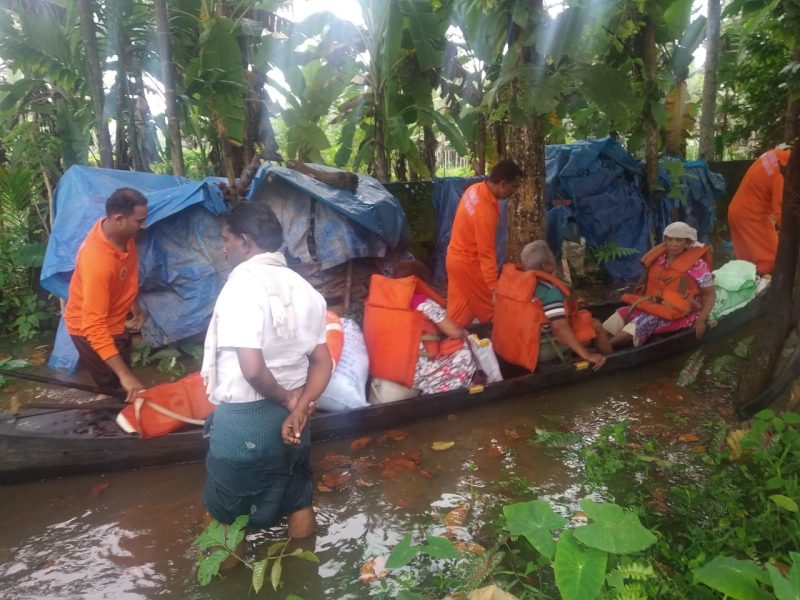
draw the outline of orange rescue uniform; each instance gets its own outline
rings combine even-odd
[[[496,232],[500,214],[498,200],[491,192],[486,181],[471,185],[464,193],[457,208],[452,228],[452,233],[446,256],[446,266],[448,281],[447,313],[449,318],[462,327],[469,325],[476,316],[480,322],[491,322],[494,312],[493,293],[497,286],[498,275],[496,251]]]
[[[787,165],[792,150],[785,150],[771,150],[761,155],[748,169],[728,208],[728,220],[736,258],[746,260],[755,263],[759,273],[770,273],[774,267],[778,243],[778,235],[774,224],[781,225],[781,208],[783,195],[784,179],[781,169]]]
[[[100,219],[92,228],[78,251],[75,268],[70,282],[69,295],[64,317],[67,330],[70,335],[85,337],[99,357],[104,361],[119,353],[113,338],[125,332],[125,322],[138,293],[138,261],[135,240],[128,240],[126,251],[122,253],[107,239],[102,229],[104,219]]]

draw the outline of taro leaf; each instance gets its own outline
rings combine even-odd
[[[427,597],[408,590],[402,590],[396,595],[396,600],[425,600]]]
[[[751,560],[739,560],[722,556],[716,556],[712,561],[691,571],[697,581],[735,600],[767,600],[771,596],[759,588],[757,582],[759,580],[765,583],[769,583],[769,576],[758,568]]]
[[[271,585],[276,592],[280,583],[282,572],[282,558],[277,558],[273,563],[271,571]]]
[[[790,512],[794,513],[798,512],[798,505],[793,499],[788,497],[784,495],[772,495],[768,497],[778,506]]]
[[[562,527],[567,523],[566,519],[556,514],[547,502],[540,500],[532,501],[505,506],[503,510],[506,521],[505,529],[513,535],[523,535],[533,547],[544,556],[552,560],[556,550],[556,545],[552,537],[552,531]]]
[[[202,549],[209,548],[215,546],[225,546],[225,526],[215,520],[214,519],[198,537],[193,544]]]
[[[390,569],[402,567],[410,563],[412,559],[416,556],[419,551],[419,547],[411,547],[411,534],[406,534],[397,546],[392,551],[384,566],[388,569]]]
[[[564,600],[594,600],[600,591],[604,581],[608,554],[593,548],[583,548],[576,542],[572,532],[565,531],[558,542],[555,556],[554,569],[557,586]]]
[[[253,564],[252,585],[255,592],[258,593],[263,586],[267,567],[269,559],[264,559]]]
[[[151,360],[158,360],[178,358],[181,356],[181,352],[174,348],[164,348],[150,355]]]
[[[584,544],[590,547],[616,554],[628,554],[642,551],[655,543],[656,537],[642,525],[636,515],[612,503],[598,503],[584,498],[581,502],[581,506],[591,520],[589,524],[574,530],[575,537]]]
[[[235,551],[244,538],[245,534],[244,528],[246,527],[249,521],[249,515],[239,515],[229,527],[226,537],[226,543],[229,549]]]
[[[197,577],[198,583],[202,586],[208,585],[216,575],[218,575],[221,564],[229,555],[229,551],[222,549],[218,549],[209,556],[202,559],[198,566]]]
[[[443,559],[451,559],[458,558],[460,554],[451,541],[447,538],[436,536],[427,536],[427,540],[428,544],[420,547],[419,551],[432,557]]]
[[[783,414],[784,421],[789,425],[795,425],[800,424],[800,414],[792,412],[787,412]]]
[[[766,567],[769,574],[774,593],[777,600],[796,600],[800,595],[800,578],[797,573],[800,573],[800,569],[794,568],[790,571],[788,579],[783,577],[775,566],[768,563]]]
[[[0,368],[4,368],[10,370],[19,369],[34,366],[33,363],[25,359],[18,359],[8,358],[6,359],[0,359]]]

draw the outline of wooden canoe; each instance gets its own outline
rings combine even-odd
[[[18,414],[0,414],[0,483],[9,483],[72,474],[136,468],[203,460],[207,447],[200,428],[188,429],[145,441],[123,432],[114,423],[115,412],[71,409],[64,410],[24,411]],[[643,347],[626,349],[608,356],[605,366],[598,372],[593,372],[585,362],[543,364],[533,373],[525,373],[516,368],[504,369],[509,377],[502,382],[439,394],[418,397],[387,404],[373,405],[340,413],[316,413],[311,420],[312,441],[321,441],[362,435],[506,399],[530,395],[552,387],[629,369],[681,353],[698,345],[736,331],[763,312],[766,294],[762,294],[747,306],[723,318],[699,341],[691,329],[652,340]],[[609,313],[616,305],[606,305],[593,314]]]

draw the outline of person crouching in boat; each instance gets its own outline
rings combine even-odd
[[[423,395],[449,391],[469,386],[476,371],[476,365],[466,340],[466,331],[447,317],[444,300],[428,285],[429,273],[424,264],[413,259],[394,264],[393,278],[376,275],[372,276],[364,314],[364,334],[370,361],[370,375],[419,390]]]
[[[203,501],[211,517],[230,525],[239,515],[249,514],[251,527],[262,528],[273,526],[282,516],[288,516],[288,535],[292,538],[307,537],[316,529],[312,500],[313,481],[309,458],[310,446],[308,419],[331,374],[332,362],[326,343],[325,300],[307,281],[287,267],[284,255],[278,251],[282,244],[282,229],[275,215],[266,205],[241,203],[225,216],[222,234],[226,258],[234,267],[216,302],[205,342],[202,372],[211,401],[218,406],[205,425],[210,438]]]
[[[612,351],[598,322],[586,309],[578,310],[571,298],[571,292],[568,286],[554,275],[556,258],[545,240],[537,240],[526,245],[520,253],[520,266],[509,263],[504,266],[498,282],[496,307],[492,333],[492,340],[496,352],[507,361],[534,371],[539,362],[568,357],[573,352],[593,365],[593,369],[597,370],[605,364],[605,355],[589,348],[593,342],[606,353]]]
[[[604,329],[612,336],[609,341],[614,348],[632,343],[635,347],[642,346],[651,335],[672,332],[694,326],[697,338],[703,337],[707,326],[708,318],[715,302],[714,280],[711,271],[711,247],[697,242],[697,231],[684,222],[673,222],[664,229],[663,243],[656,246],[643,256],[642,262],[647,268],[644,294],[623,294],[622,300],[630,305],[619,309],[603,323]]]

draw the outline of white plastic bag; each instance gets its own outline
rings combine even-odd
[[[316,402],[318,409],[328,411],[344,411],[367,406],[366,391],[366,385],[368,376],[369,362],[363,333],[357,323],[351,319],[341,318],[344,337],[343,350],[339,361],[326,388]]]
[[[478,368],[483,371],[487,378],[487,383],[492,383],[502,381],[503,379],[497,358],[494,352],[491,340],[486,338],[482,339],[475,334],[468,335],[468,342],[472,351],[473,356],[477,363]]]

